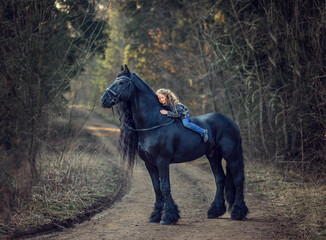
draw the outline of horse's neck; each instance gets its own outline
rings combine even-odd
[[[162,123],[164,120],[160,112],[159,112],[162,107],[162,106],[158,101],[156,97],[151,94],[146,93],[146,91],[137,89],[139,90],[136,92],[135,97],[132,101],[131,107],[134,123],[135,121],[136,128],[149,128],[157,125]]]

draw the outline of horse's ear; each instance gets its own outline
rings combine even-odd
[[[121,65],[121,71],[124,71],[123,65]]]
[[[127,76],[130,76],[131,74],[126,64],[125,65],[125,72]]]

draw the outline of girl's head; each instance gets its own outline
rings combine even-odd
[[[179,101],[177,97],[175,95],[171,90],[162,88],[162,89],[157,90],[156,92],[159,102],[164,105],[175,105],[179,103]]]

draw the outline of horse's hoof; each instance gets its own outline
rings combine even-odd
[[[171,223],[171,221],[166,220],[162,220],[161,223],[161,225],[170,225]]]
[[[162,220],[161,219],[160,217],[153,217],[149,219],[149,222],[154,223],[158,223]]]
[[[161,224],[164,225],[168,225],[172,223],[177,223],[180,218],[178,207],[176,204],[171,205],[173,206],[167,207],[165,206],[163,213],[162,218]]]
[[[231,219],[234,220],[242,220],[246,219],[246,216],[248,212],[248,209],[246,205],[244,203],[244,205],[240,207],[241,206],[235,206],[235,204],[232,208],[231,215]]]
[[[149,220],[149,222],[155,223],[159,223],[161,221],[162,215],[162,209],[160,208],[154,208],[154,210],[151,214]]]
[[[178,223],[176,222],[175,222],[167,220],[162,220],[161,223],[161,225],[173,225]]]
[[[225,214],[226,210],[226,207],[224,206],[219,208],[215,207],[212,207],[208,210],[207,215],[208,219],[214,219],[219,217]]]
[[[210,219],[214,219],[219,217],[219,215],[212,213],[207,213],[207,218]]]

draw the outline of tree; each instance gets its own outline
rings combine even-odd
[[[218,1],[163,1],[155,2],[129,0],[123,3],[121,10],[130,18],[126,30],[126,37],[131,44],[128,50],[128,60],[134,62],[137,70],[154,86],[162,86],[170,87],[198,113],[210,111],[221,111],[228,114],[237,121],[241,128],[243,137],[250,151],[250,157],[258,156],[263,158],[299,163],[303,170],[308,166],[322,163],[325,167],[325,120],[325,93],[326,89],[325,72],[325,16],[326,2],[319,0],[307,1],[303,0],[291,2],[244,0]]]
[[[85,63],[94,52],[103,52],[107,37],[104,30],[107,23],[100,18],[97,9],[97,1],[81,0],[77,2],[60,0],[56,1],[39,0],[17,1],[19,0],[7,1],[2,0],[0,4],[0,24],[1,38],[0,52],[1,56],[0,63],[1,72],[0,99],[0,112],[1,116],[0,127],[0,141],[1,157],[0,178],[1,184],[0,213],[3,220],[8,221],[10,217],[10,211],[14,209],[17,198],[23,198],[28,197],[33,179],[37,181],[36,157],[41,144],[46,139],[49,117],[54,111],[63,111],[64,98],[63,93],[68,90],[72,79],[82,70]]]

